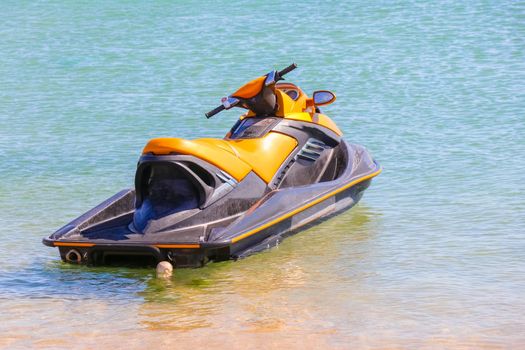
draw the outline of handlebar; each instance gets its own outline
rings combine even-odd
[[[283,79],[282,77],[297,68],[297,64],[293,63],[291,65],[287,67],[282,70],[277,72],[275,82]],[[210,118],[216,114],[226,109],[225,105],[221,105],[206,113],[205,114],[206,118]]]
[[[279,78],[280,78],[286,74],[287,74],[297,68],[297,64],[296,63],[292,63],[291,65],[278,72],[278,74]]]
[[[206,113],[205,114],[206,118],[211,118],[211,117],[225,109],[224,105],[221,105]]]

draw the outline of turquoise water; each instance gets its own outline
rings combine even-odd
[[[58,1],[5,1],[0,4],[0,180],[0,348],[67,348],[171,346],[266,348],[525,348],[525,4],[517,1],[429,2],[259,2],[206,2]],[[339,95],[335,104],[325,108],[350,141],[366,145],[385,168],[356,208],[284,241],[279,247],[240,261],[211,264],[202,269],[176,271],[172,281],[158,281],[150,269],[76,267],[61,263],[56,250],[42,246],[41,238],[122,188],[131,186],[138,156],[147,139],[160,136],[222,137],[239,114],[232,110],[206,121],[203,114],[247,80],[297,61],[300,68],[288,77],[309,93],[316,89],[331,89]]]

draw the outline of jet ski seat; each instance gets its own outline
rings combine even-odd
[[[152,154],[159,155],[178,154],[191,155],[210,163],[231,175],[239,182],[252,170],[267,183],[271,181],[278,169],[297,145],[297,141],[293,137],[275,132],[270,132],[261,138],[231,140],[207,138],[192,140],[177,138],[158,138],[150,140],[143,150],[143,154]]]

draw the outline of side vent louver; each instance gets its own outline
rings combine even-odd
[[[291,159],[284,169],[280,172],[272,184],[276,187],[280,184],[284,177],[287,172],[293,164],[294,162],[295,164],[295,158]]]
[[[318,159],[323,151],[325,150],[326,146],[324,143],[318,140],[314,139],[309,139],[303,147],[297,154],[297,157],[300,158],[312,161],[314,161]]]
[[[275,178],[272,184],[274,188],[277,188],[281,183],[285,177],[289,170],[299,158],[306,160],[313,163],[319,158],[324,150],[328,147],[322,142],[314,138],[310,138],[301,149],[293,158],[289,160],[288,164],[283,168]],[[306,166],[310,166],[307,163]]]

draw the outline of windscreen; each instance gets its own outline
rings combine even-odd
[[[242,139],[257,138],[262,137],[268,133],[279,121],[279,118],[268,117],[264,118],[251,117],[238,121],[231,130],[229,138],[232,139]]]

